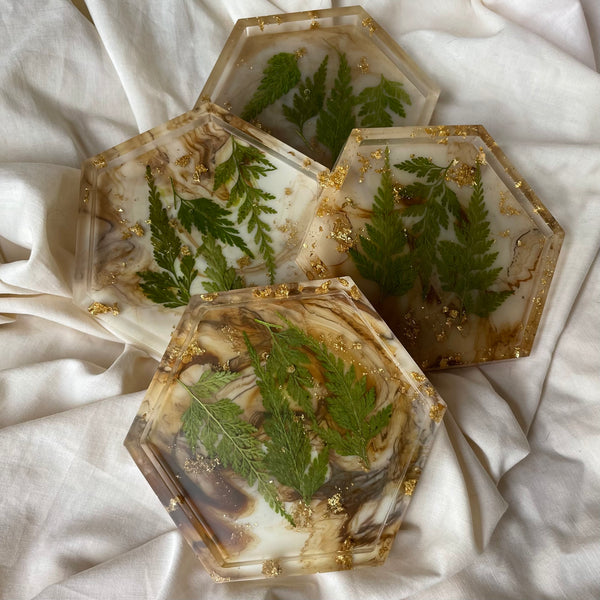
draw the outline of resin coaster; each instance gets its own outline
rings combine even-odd
[[[329,167],[333,164],[353,127],[386,127],[394,125],[427,125],[439,96],[439,89],[385,31],[361,8],[357,6],[243,19],[237,22],[200,96],[200,102],[209,99],[247,120],[253,122],[315,160]]]
[[[207,103],[86,161],[83,165],[74,296],[75,302],[99,318],[108,329],[160,357],[191,295],[302,278],[302,272],[294,265],[298,248],[314,209],[318,192],[317,171],[311,160],[293,151],[288,146],[216,106]]]
[[[350,278],[344,278],[297,284],[283,284],[193,297],[175,332],[124,444],[206,569],[217,582],[350,569],[362,565],[378,565],[384,563],[415,488],[446,406],[382,319],[375,312]]]
[[[310,279],[350,275],[356,282],[420,366],[425,370],[526,356],[530,353],[564,236],[563,230],[481,126],[355,129],[332,172],[321,174],[322,194],[298,261]]]

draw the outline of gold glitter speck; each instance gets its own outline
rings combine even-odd
[[[107,164],[105,157],[102,155],[100,155],[95,158],[92,162],[95,167],[99,169],[104,168],[108,165]]]
[[[190,154],[186,154],[182,156],[175,160],[175,165],[181,167],[187,167],[190,162],[192,158]]]
[[[305,47],[301,47],[301,48],[296,49],[294,53],[297,59],[304,57],[307,51]]]
[[[350,290],[350,296],[355,300],[356,300],[360,299],[361,295],[359,288],[355,285],[353,285]]]
[[[258,17],[257,18],[257,22],[258,26],[260,29],[260,31],[264,31],[265,23],[265,22],[262,18]]]
[[[426,377],[420,373],[414,371],[410,373],[412,374],[411,375],[414,380],[420,383],[426,381]]]
[[[209,574],[212,580],[216,583],[225,583],[230,582],[231,579],[228,577],[224,577],[213,571],[212,570]]]
[[[182,363],[185,364],[190,363],[193,357],[202,355],[207,351],[200,346],[194,341],[188,345],[186,349],[183,353],[181,359]]]
[[[403,482],[404,488],[404,494],[408,496],[412,496],[416,487],[417,483],[417,479],[408,479]]]
[[[207,302],[212,302],[218,297],[218,293],[208,293],[204,294],[201,294],[200,297],[203,300]]]
[[[437,403],[431,407],[429,413],[430,419],[437,423],[440,423],[442,419],[445,412],[445,405]]]
[[[208,171],[207,167],[203,164],[198,164],[200,165],[196,165],[194,172],[193,177],[192,176],[194,182],[199,183],[201,179],[201,176]]]
[[[277,285],[275,289],[275,296],[278,297],[288,297],[289,295],[289,288],[287,284],[283,283],[278,285]]]
[[[357,66],[362,74],[367,74],[369,71],[369,65],[368,60],[366,56],[362,56]]]
[[[370,36],[371,35],[376,31],[377,27],[372,18],[370,17],[366,17],[362,19],[361,23],[363,27],[368,28],[369,32]]]
[[[221,464],[217,456],[216,458],[210,459],[201,455],[197,455],[194,459],[189,458],[184,461],[184,470],[188,473],[198,475],[212,472],[215,468]]]
[[[262,574],[268,578],[272,578],[281,575],[282,571],[281,567],[278,561],[270,559],[265,561],[262,566]]]
[[[374,160],[379,160],[383,157],[383,153],[381,149],[376,149],[376,150],[371,152],[371,158],[376,159]]]
[[[329,289],[331,284],[331,280],[326,280],[321,283],[321,285],[314,289],[315,293],[316,294],[323,294],[327,293]]]
[[[319,257],[311,261],[311,267],[318,277],[323,277],[327,275],[327,268],[323,262]]]
[[[292,514],[292,517],[297,528],[305,528],[310,527],[311,523],[311,519],[313,512],[312,508],[308,505],[302,501],[299,501],[294,510]]]
[[[337,492],[331,496],[327,500],[328,510],[334,514],[341,514],[345,512],[344,508],[341,501],[341,492]]]
[[[87,309],[90,314],[94,316],[98,315],[111,313],[115,316],[119,315],[120,311],[117,303],[115,303],[111,306],[98,302],[93,302]]]
[[[272,287],[271,286],[267,286],[263,288],[255,288],[253,291],[253,297],[258,298],[268,298],[273,296],[274,295],[274,291]]]
[[[320,185],[324,188],[327,187],[331,187],[340,190],[343,185],[349,169],[349,167],[346,163],[345,165],[339,165],[332,171],[327,170],[320,173],[318,177]]]
[[[248,255],[244,255],[238,259],[237,262],[239,268],[243,268],[248,266],[249,264],[250,266],[251,261],[250,257]]]
[[[453,165],[447,170],[445,178],[446,180],[455,182],[459,187],[468,186],[474,186],[477,170],[473,167],[465,163],[458,163],[457,165]]]
[[[182,500],[181,496],[178,496],[171,498],[169,504],[166,508],[169,513],[175,511],[177,507],[181,504]]]
[[[284,190],[285,195],[291,195],[293,192],[291,188],[287,187]]]
[[[349,224],[348,220],[342,217],[338,217],[333,224],[333,228],[330,234],[330,238],[338,242],[337,249],[338,253],[346,253],[349,249],[353,247],[355,242],[352,236],[352,228]]]

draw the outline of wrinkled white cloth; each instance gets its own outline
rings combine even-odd
[[[483,124],[564,228],[566,238],[533,353],[530,358],[431,374],[431,380],[450,407],[386,566],[339,573],[222,585],[212,584],[122,445],[157,362],[114,337],[71,302],[80,163],[85,159],[193,107],[236,18],[353,4],[327,1],[209,0],[86,0],[93,26],[66,0],[6,2],[0,11],[0,537],[0,600],[41,599],[329,599],[338,597],[436,599],[592,599],[600,596],[600,225],[600,5],[596,0],[366,0],[363,5],[443,88],[433,124]]]

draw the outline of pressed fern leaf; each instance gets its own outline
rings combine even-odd
[[[216,167],[215,172],[213,190],[215,191],[222,186],[230,186],[228,206],[239,206],[237,220],[239,225],[247,218],[246,226],[249,233],[254,233],[254,242],[258,247],[260,253],[264,260],[271,283],[274,282],[276,265],[275,260],[275,254],[270,233],[271,226],[262,219],[263,214],[276,214],[276,209],[264,203],[275,199],[274,195],[264,191],[255,185],[257,180],[276,168],[259,149],[244,144],[232,137],[232,151],[228,159]]]
[[[233,267],[228,264],[222,251],[221,247],[211,235],[206,235],[203,239],[203,243],[198,249],[197,253],[204,258],[207,264],[204,274],[207,280],[202,283],[206,291],[210,293],[243,288],[245,285],[243,278],[238,275]]]
[[[253,255],[243,239],[239,235],[234,223],[229,218],[232,213],[210,198],[201,197],[192,199],[183,198],[175,189],[173,179],[171,182],[175,207],[179,204],[177,216],[182,226],[190,233],[193,225],[203,234],[210,235],[226,244],[240,248],[245,253],[253,259]]]
[[[367,236],[359,236],[360,250],[356,247],[349,248],[349,253],[361,275],[367,279],[377,282],[383,294],[388,295],[400,296],[408,292],[414,285],[415,276],[410,255],[405,252],[406,246],[405,226],[394,201],[394,187],[390,171],[389,156],[389,149],[386,147],[384,167],[381,176],[381,182],[374,200],[371,221],[365,225]]]
[[[297,126],[297,133],[308,146],[309,142],[305,139],[303,131],[305,123],[311,118],[316,116],[322,108],[325,99],[326,91],[325,85],[327,73],[328,55],[326,55],[312,78],[308,77],[298,85],[298,92],[294,94],[292,107],[285,105],[281,106],[284,115],[288,121]]]
[[[486,317],[495,310],[513,293],[511,290],[495,291],[488,289],[497,279],[502,267],[492,268],[499,253],[490,251],[494,241],[490,234],[490,224],[487,218],[488,212],[485,206],[483,187],[481,181],[480,169],[477,168],[473,190],[464,218],[455,220],[454,228],[458,242],[443,240],[439,242],[439,258],[436,263],[443,291],[455,293],[464,311],[468,314],[474,314],[481,317]]]
[[[357,103],[362,105],[357,116],[362,117],[361,124],[362,127],[389,127],[393,125],[393,119],[387,109],[403,118],[407,116],[404,107],[405,104],[411,105],[410,95],[405,90],[402,83],[388,80],[382,75],[378,85],[371,87],[364,88],[359,94],[357,98]]]
[[[146,167],[146,175],[149,191],[148,195],[151,236],[154,259],[157,266],[163,270],[158,272],[149,270],[137,272],[140,279],[140,287],[145,296],[155,303],[162,304],[169,309],[187,305],[190,298],[190,289],[193,281],[198,274],[193,257],[188,255],[179,260],[182,247],[181,240],[172,226],[167,211],[163,206],[160,194],[156,186],[150,167]]]
[[[452,163],[446,166],[440,166],[433,163],[430,158],[416,157],[393,166],[403,171],[414,174],[425,181],[416,181],[402,188],[401,195],[411,202],[403,211],[402,215],[404,219],[413,217],[417,219],[408,227],[409,233],[409,240],[412,246],[413,264],[421,282],[424,298],[428,294],[431,287],[431,279],[436,265],[437,247],[438,239],[442,229],[447,229],[449,225],[449,214],[459,219],[461,212],[461,207],[455,192],[447,186],[445,178],[446,174]]]
[[[319,113],[316,125],[317,139],[328,148],[331,154],[332,162],[335,161],[352,130],[356,125],[356,118],[353,112],[356,100],[351,83],[351,70],[345,53],[338,52],[339,60],[339,65],[334,85],[325,103],[325,107]]]
[[[366,375],[357,380],[356,370],[353,364],[347,369],[344,361],[329,351],[325,344],[321,343],[295,326],[289,324],[295,333],[296,339],[312,352],[324,373],[325,385],[330,395],[327,399],[327,406],[331,417],[338,429],[329,428],[318,426],[317,431],[320,437],[337,453],[344,456],[357,455],[368,469],[370,464],[367,453],[369,442],[387,426],[391,417],[392,406],[388,405],[376,411],[376,395],[374,387],[368,387]]]
[[[282,52],[273,56],[268,60],[267,65],[263,72],[263,76],[257,89],[242,111],[241,116],[244,120],[251,121],[255,119],[266,107],[273,103],[295,86],[301,80],[301,74],[297,64],[298,57],[293,53],[288,53]]]
[[[301,421],[292,410],[283,388],[276,379],[283,366],[279,361],[281,353],[273,355],[272,350],[265,365],[261,365],[260,358],[246,336],[246,343],[265,411],[264,431],[269,438],[265,443],[266,449],[265,464],[269,472],[282,484],[293,488],[301,495],[304,502],[309,504],[315,491],[321,487],[325,481],[328,465],[328,451],[324,447],[315,457],[311,458],[312,446],[308,434]],[[286,362],[286,369],[290,364]]]
[[[208,397],[212,396],[228,382],[217,372],[212,372],[191,387],[178,380],[191,397],[191,405],[182,415],[183,430],[191,450],[195,452],[199,441],[209,458],[218,458],[222,465],[231,469],[246,480],[250,486],[257,484],[257,488],[272,509],[284,517],[294,526],[294,521],[285,509],[267,472],[264,461],[265,456],[255,428],[252,424],[240,418],[243,410],[229,398],[223,398],[214,402],[207,402]]]

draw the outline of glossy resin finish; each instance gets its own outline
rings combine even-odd
[[[379,565],[385,561],[427,458],[434,435],[442,419],[446,406],[388,327],[349,278],[295,284],[260,287],[192,298],[165,354],[124,444],[207,570],[216,582],[349,569],[361,565]]]
[[[86,161],[83,165],[74,296],[77,303],[95,315],[109,329],[160,357],[191,295],[223,289],[297,279],[301,274],[294,261],[314,207],[318,190],[317,171],[311,161],[279,141],[215,105],[205,104]]]
[[[209,99],[247,120],[254,121],[280,139],[328,167],[332,165],[352,128],[361,126],[378,127],[397,125],[427,125],[439,94],[439,89],[385,31],[359,6],[242,19],[237,22],[201,94],[200,101]]]
[[[398,128],[354,130],[332,173],[324,172],[321,177],[323,187],[317,211],[302,248],[299,263],[309,278],[351,275],[420,366],[425,370],[526,356],[530,353],[564,236],[561,228],[482,126]]]

